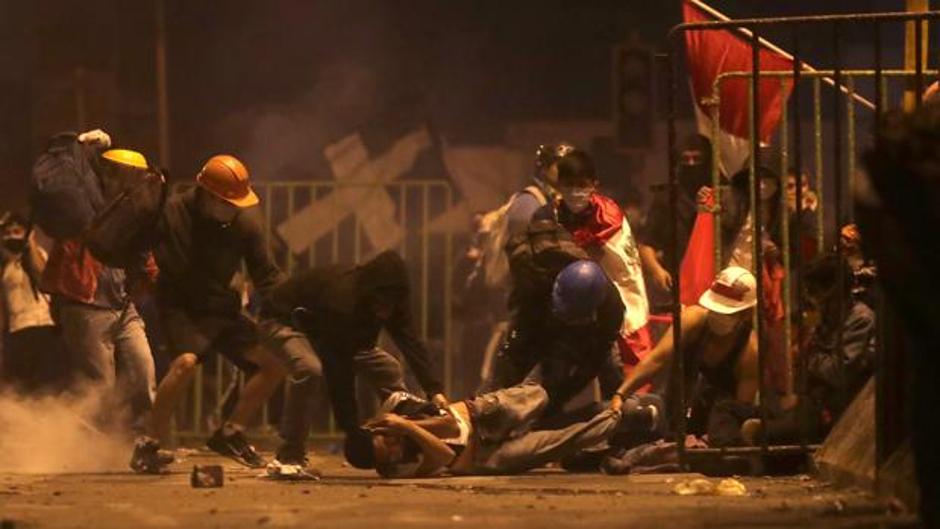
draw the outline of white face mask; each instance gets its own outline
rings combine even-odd
[[[593,188],[564,188],[560,191],[564,203],[568,209],[575,213],[579,213],[585,210],[591,203],[591,197],[594,192]]]
[[[712,333],[719,335],[726,335],[732,332],[738,324],[738,317],[733,314],[721,314],[713,312],[710,312],[707,317],[707,324]]]

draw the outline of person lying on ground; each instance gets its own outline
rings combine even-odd
[[[603,445],[616,433],[626,428],[651,430],[657,424],[658,411],[652,406],[643,406],[632,400],[618,410],[606,409],[585,421],[550,430],[534,429],[548,405],[548,393],[538,384],[523,384],[482,395],[471,400],[454,403],[438,413],[423,413],[415,408],[415,399],[399,398],[399,402],[383,408],[411,414],[386,413],[366,423],[358,440],[347,439],[353,446],[348,448],[366,453],[377,472],[386,478],[426,477],[444,474],[470,475],[516,474],[540,467],[582,450]]]

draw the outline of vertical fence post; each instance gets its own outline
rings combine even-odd
[[[886,376],[887,362],[885,352],[886,324],[885,320],[886,312],[880,287],[876,287],[876,306],[871,308],[876,310],[875,372],[874,376],[875,384],[875,478],[876,490],[879,490],[881,474],[881,464],[886,458],[886,436],[885,432],[886,412]],[[873,24],[874,38],[874,56],[875,114],[873,135],[875,142],[879,142],[879,135],[885,100],[884,78],[882,70],[882,40],[880,23],[876,22]]]
[[[855,187],[856,157],[855,104],[854,96],[855,94],[855,78],[851,75],[846,75],[846,113],[847,141],[846,151],[847,155],[847,177],[849,197],[847,205],[849,222],[854,222],[855,217],[854,210],[854,202],[852,198]]]
[[[421,227],[421,294],[422,298],[421,327],[422,339],[428,340],[429,314],[429,305],[428,301],[429,285],[429,253],[428,249],[429,239],[428,227],[429,219],[429,191],[428,186],[425,182],[421,187],[422,192]]]
[[[452,333],[452,327],[453,279],[453,241],[454,231],[449,229],[445,232],[444,267],[444,290],[443,294],[444,312],[444,380],[446,395],[452,398],[453,394],[453,372],[454,360],[453,355],[455,350]],[[444,185],[445,199],[445,212],[453,209],[453,194],[450,186]]]
[[[682,309],[680,301],[681,279],[679,269],[678,207],[678,178],[676,162],[676,100],[678,88],[676,77],[677,62],[674,49],[678,46],[671,46],[666,58],[666,71],[668,92],[667,101],[667,167],[669,178],[669,202],[672,213],[670,225],[670,244],[673,249],[671,253],[668,265],[673,278],[672,297],[672,305],[674,356],[670,381],[670,388],[674,393],[677,404],[675,410],[674,427],[680,470],[688,468],[685,444],[687,417],[685,387],[685,361],[681,335],[682,331],[681,317]]]
[[[800,25],[795,25],[793,32],[793,81],[791,113],[794,117],[793,139],[795,190],[795,220],[797,224],[797,233],[796,250],[793,254],[794,259],[793,268],[796,272],[790,286],[796,294],[795,324],[798,361],[796,368],[796,393],[800,399],[807,398],[805,352],[802,348],[803,325],[802,264],[803,218],[803,176],[801,94],[802,68],[800,42]],[[799,444],[804,448],[808,442],[806,434],[809,430],[810,417],[801,413]],[[787,361],[792,365],[793,361],[788,348],[787,353]],[[787,313],[787,326],[789,329],[790,313]],[[786,270],[789,278],[791,270]]]
[[[751,71],[749,96],[751,153],[750,162],[750,189],[753,251],[752,266],[756,279],[756,292],[757,302],[755,309],[754,327],[757,337],[760,415],[763,424],[767,425],[767,397],[765,377],[766,362],[766,347],[763,322],[764,312],[763,307],[764,291],[762,282],[763,252],[763,234],[762,201],[760,191],[761,184],[757,172],[761,162],[760,151],[760,47],[758,27],[752,27],[751,50],[752,67]],[[761,441],[762,453],[767,454],[767,436],[763,435]]]
[[[722,182],[721,173],[721,150],[717,138],[721,136],[720,125],[720,104],[721,92],[720,88],[723,78],[719,75],[713,93],[713,98],[709,101],[711,118],[711,140],[712,157],[711,176],[714,204],[713,212],[714,220],[713,232],[715,268],[720,268],[723,262],[722,249],[722,232],[721,225],[722,211],[721,202],[722,191],[721,186]]]
[[[781,116],[779,135],[781,157],[778,178],[778,201],[781,243],[781,253],[784,272],[782,289],[783,293],[784,316],[783,335],[783,349],[784,357],[783,366],[786,385],[785,391],[789,394],[794,390],[794,380],[792,364],[789,358],[792,341],[792,330],[789,323],[790,319],[792,294],[791,263],[791,255],[794,242],[790,237],[790,214],[787,191],[789,163],[789,130],[787,113],[783,109]],[[780,88],[782,93],[786,92],[787,77],[780,76]],[[797,216],[797,228],[799,228],[799,220]]]
[[[814,131],[815,174],[816,191],[818,200],[817,209],[817,247],[821,250],[825,248],[825,233],[824,229],[825,223],[824,207],[825,202],[823,151],[822,105],[821,98],[821,79],[816,76],[813,80],[813,97]]]
[[[841,98],[844,94],[837,88],[842,86],[841,41],[841,26],[837,22],[832,25],[833,78],[837,89],[833,91],[833,161],[834,197],[834,213],[836,225],[835,238],[837,245],[837,251],[842,252],[839,246],[841,229],[845,223],[844,214],[844,190],[842,136],[842,109]],[[845,315],[845,300],[841,290],[847,279],[845,275],[845,267],[840,265],[838,269],[837,280],[838,295],[837,299],[839,320],[836,344],[836,351],[842,352],[843,348],[843,330]]]

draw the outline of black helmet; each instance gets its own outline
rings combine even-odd
[[[535,168],[537,174],[548,167],[553,163],[557,161],[562,157],[574,150],[574,146],[565,142],[557,144],[542,144],[537,147],[535,159]]]

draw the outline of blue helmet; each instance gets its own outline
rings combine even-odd
[[[552,294],[552,309],[554,314],[564,320],[575,320],[590,317],[594,312],[604,301],[610,284],[608,278],[602,269],[597,263],[587,260],[580,260],[566,266],[557,276],[554,283]]]

